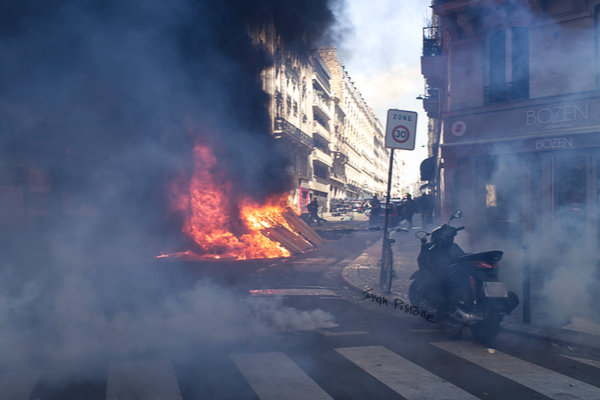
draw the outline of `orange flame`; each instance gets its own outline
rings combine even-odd
[[[280,226],[289,227],[282,215],[287,203],[287,195],[274,196],[264,205],[257,204],[249,199],[243,199],[238,207],[239,215],[235,215],[236,208],[230,202],[232,190],[230,183],[222,180],[215,171],[217,161],[209,148],[203,145],[196,145],[194,149],[195,163],[194,173],[184,194],[177,190],[176,186],[173,187],[174,198],[173,205],[179,211],[184,213],[185,219],[182,231],[195,242],[202,258],[244,260],[242,259],[288,257],[291,253],[279,243],[268,239],[263,233],[274,227]],[[169,255],[162,255],[158,257],[179,256],[193,256],[193,252],[188,251]],[[235,235],[232,230],[239,233]]]

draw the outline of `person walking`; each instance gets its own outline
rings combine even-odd
[[[421,213],[423,221],[423,228],[433,224],[433,210],[434,206],[433,201],[433,195],[428,193],[424,193],[421,197]]]
[[[325,220],[318,215],[318,213],[319,205],[315,196],[307,206],[307,210],[309,211],[310,215],[310,219],[311,223],[316,221],[318,225],[322,225],[322,224]]]
[[[381,211],[381,204],[379,200],[376,195],[373,195],[373,198],[369,201],[370,209],[369,220],[369,224],[370,226],[374,226],[378,224],[379,223],[378,219]]]
[[[409,224],[410,228],[414,227],[413,226],[413,222],[412,219],[414,214],[416,211],[416,202],[412,199],[412,195],[411,194],[407,194],[405,203],[404,204],[404,215]]]

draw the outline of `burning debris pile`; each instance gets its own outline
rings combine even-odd
[[[291,190],[288,169],[290,158],[271,135],[270,97],[262,88],[261,73],[275,61],[264,43],[257,43],[250,34],[272,25],[283,47],[306,58],[334,19],[327,0],[314,2],[177,0],[170,3],[135,1],[125,8],[119,0],[64,1],[51,5],[25,0],[9,3],[0,17],[0,52],[7,61],[0,69],[0,131],[0,176],[7,182],[4,220],[0,220],[0,233],[26,254],[29,241],[55,242],[58,236],[23,221],[33,215],[49,229],[73,227],[85,234],[94,251],[112,253],[123,246],[131,253],[155,256],[164,249],[181,249],[180,231],[193,243],[192,251],[211,259],[221,258],[236,259],[280,257],[303,251],[319,243],[318,236],[300,221],[281,199]],[[195,144],[204,143],[218,159],[218,174],[203,151]],[[180,224],[169,218],[173,203],[181,214]],[[171,182],[180,175],[185,177],[176,184],[178,196],[171,195]],[[27,181],[33,176],[41,183],[36,187]],[[20,228],[24,241],[11,232]],[[6,221],[12,224],[3,233],[1,224]],[[205,128],[189,130],[190,125]]]
[[[172,186],[172,204],[176,212],[183,216],[182,232],[193,242],[193,250],[161,255],[158,257],[183,257],[187,259],[228,259],[241,260],[246,259],[287,257],[293,254],[306,251],[321,243],[321,239],[287,204],[287,194],[272,195],[262,205],[247,197],[236,200],[230,182],[224,179],[219,171],[216,158],[209,146],[197,144],[194,149],[195,166],[191,178],[183,183],[176,182]]]

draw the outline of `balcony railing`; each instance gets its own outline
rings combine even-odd
[[[427,57],[430,56],[438,56],[442,54],[442,30],[440,26],[432,26],[428,27],[423,27],[423,56]]]
[[[326,151],[316,146],[313,152],[313,159],[317,160],[324,164],[328,167],[332,166],[333,162],[332,158],[328,149],[326,153]]]
[[[329,101],[318,95],[313,96],[313,107],[317,108],[327,119],[331,119],[331,115],[329,107]]]
[[[295,126],[283,118],[277,116],[274,120],[274,136],[285,136],[291,139],[296,142],[301,144],[311,149],[313,145],[313,141],[311,137]]]
[[[330,133],[327,129],[327,128],[317,121],[313,121],[313,132],[315,132],[319,135],[321,136],[328,141],[330,140]]]

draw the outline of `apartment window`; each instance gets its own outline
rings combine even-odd
[[[512,99],[529,98],[529,29],[525,27],[513,27],[512,30],[512,85]]]
[[[507,30],[500,30],[492,33],[488,36],[486,53],[487,69],[487,85],[485,89],[485,98],[487,103],[495,103],[516,99],[529,98],[529,29],[525,27],[514,27]]]
[[[489,73],[489,95],[488,93],[489,103],[498,102],[506,100],[506,96],[507,92],[506,87],[506,30],[502,30],[492,33],[489,37],[488,47]]]
[[[317,162],[313,162],[313,168],[314,174],[315,176],[320,178],[327,179],[329,174],[328,167],[322,164]]]

